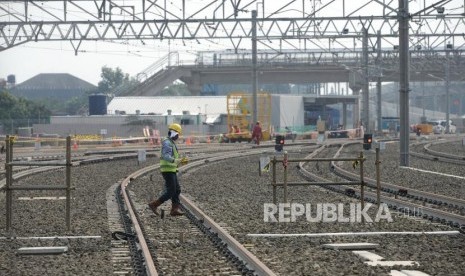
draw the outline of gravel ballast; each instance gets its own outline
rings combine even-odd
[[[392,212],[393,223],[384,221],[368,223],[307,222],[303,216],[293,223],[264,222],[264,203],[272,203],[271,173],[258,176],[258,155],[207,163],[203,166],[181,173],[180,180],[184,194],[199,205],[201,209],[226,229],[247,248],[279,275],[389,275],[391,270],[414,269],[433,275],[462,275],[465,270],[464,235],[420,235],[401,236],[395,235],[339,237],[298,237],[276,238],[252,237],[247,234],[286,233],[324,233],[382,231],[448,231],[456,229]],[[64,200],[18,200],[18,196],[63,196],[63,192],[14,192],[13,236],[101,236],[101,239],[29,240],[0,240],[0,275],[109,275],[113,273],[111,250],[111,234],[109,230],[105,195],[110,187],[134,171],[158,162],[152,157],[138,166],[136,158],[95,164],[72,168],[74,190],[72,205],[72,229],[70,233],[66,233]],[[233,265],[219,252],[210,246],[211,242],[184,217],[169,217],[170,202],[161,207],[166,210],[166,217],[162,219],[151,214],[145,205],[162,191],[163,181],[159,172],[154,172],[148,175],[132,181],[129,187],[159,257],[159,263],[165,270],[165,275],[237,275]],[[394,144],[388,144],[382,160],[382,180],[411,187],[421,187],[426,190],[463,198],[462,183],[443,177],[438,179],[420,173],[398,168],[398,147]],[[379,244],[378,248],[370,251],[390,261],[416,261],[420,265],[415,267],[371,267],[350,251],[323,249],[323,243],[370,242]],[[289,202],[305,204],[330,203],[348,205],[358,200],[318,187],[289,187]],[[64,171],[60,170],[18,180],[14,185],[31,184],[64,185]],[[69,252],[57,255],[16,255],[17,248],[28,246],[69,246]],[[305,147],[287,147],[291,158],[304,158],[315,148]],[[295,167],[296,163],[290,163],[288,182],[304,182]],[[430,161],[411,158],[411,163],[421,162],[418,168],[426,169],[430,166],[443,166]],[[0,207],[0,235],[5,236],[5,209]],[[373,160],[367,153],[366,174],[374,176],[374,169],[369,169]],[[348,148],[349,155],[358,155],[361,148]],[[278,164],[278,179],[282,182],[283,165]],[[332,150],[323,153],[318,157],[331,157]],[[282,201],[284,192],[278,188],[278,198]],[[0,194],[0,206],[5,206],[5,198]],[[264,148],[264,155],[270,155],[270,151]],[[328,164],[319,163],[320,169]],[[323,176],[326,172],[315,170]],[[373,210],[369,211],[370,216],[374,216]]]
[[[409,260],[419,262],[421,266],[414,268],[435,275],[460,275],[460,271],[465,271],[464,255],[453,249],[465,245],[464,236],[394,236],[344,237],[308,238],[303,237],[285,238],[253,238],[246,235],[256,233],[322,233],[374,231],[420,231],[455,230],[448,227],[429,223],[424,221],[393,214],[393,222],[367,223],[309,223],[304,218],[291,223],[278,223],[264,222],[263,203],[272,203],[272,192],[269,174],[259,178],[257,171],[258,156],[216,162],[183,174],[180,179],[183,187],[183,193],[193,199],[207,214],[226,226],[232,235],[245,245],[274,271],[280,275],[388,275],[392,268],[366,266],[361,259],[350,252],[323,249],[321,244],[339,242],[372,242],[379,243],[380,247],[373,251],[388,260]],[[316,187],[289,187],[290,201],[300,203],[342,203],[346,205],[357,200]],[[162,190],[162,180],[155,183],[142,182],[132,188],[141,197],[145,194]],[[303,181],[298,175],[295,165],[291,163],[288,181]],[[303,158],[309,153],[303,150],[299,153],[290,153],[290,158]],[[278,166],[278,175],[282,176],[282,166]],[[279,188],[279,199],[284,196]]]

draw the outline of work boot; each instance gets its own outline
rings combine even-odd
[[[170,214],[172,216],[181,216],[185,214],[181,211],[180,206],[180,204],[172,204],[172,208]]]
[[[162,203],[161,201],[157,199],[157,200],[152,202],[148,204],[149,208],[153,211],[154,214],[158,216],[160,215],[157,209]]]

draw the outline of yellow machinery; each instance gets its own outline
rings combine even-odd
[[[257,122],[252,122],[253,102],[253,95],[245,92],[230,92],[227,97],[227,113],[228,111],[227,122],[229,127],[227,137],[231,142],[252,141],[252,131],[253,125]],[[271,95],[267,93],[257,93],[257,117],[261,124],[262,132],[262,140],[269,140],[271,131]]]
[[[416,129],[419,130],[420,130],[421,134],[431,134],[433,131],[433,126],[430,124],[418,124],[417,126],[416,124]]]

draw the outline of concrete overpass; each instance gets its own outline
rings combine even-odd
[[[399,82],[398,53],[396,49],[369,52],[369,59],[364,64],[361,49],[357,51],[337,50],[333,52],[315,51],[302,52],[294,51],[270,52],[259,52],[257,56],[258,62],[258,84],[300,84],[323,83],[348,83],[352,93],[347,92],[342,95],[333,95],[323,94],[319,92],[304,95],[306,110],[315,106],[322,106],[339,103],[343,103],[343,114],[346,114],[347,105],[354,104],[354,121],[359,121],[359,95],[365,80],[362,72],[368,71],[367,82]],[[178,80],[184,81],[193,95],[200,95],[205,84],[252,84],[252,57],[250,51],[224,51],[222,52],[199,52],[195,61],[190,64],[179,61],[178,53],[172,53],[159,61],[152,67],[138,75],[141,81],[139,86],[125,90],[121,95],[157,96],[167,86]],[[433,82],[444,81],[448,77],[450,81],[463,81],[465,77],[465,57],[463,52],[451,49],[439,50],[425,50],[417,49],[410,52],[410,81]],[[173,55],[176,59],[173,63]]]
[[[338,51],[330,52],[320,52],[316,51],[300,52],[258,52],[258,81],[262,84],[283,84],[288,83],[297,84],[320,83],[350,83],[350,87],[355,94],[359,90],[364,79],[362,73],[365,67],[362,63],[362,51]],[[133,89],[125,91],[121,95],[138,95],[151,96],[158,95],[164,87],[171,84],[178,79],[187,84],[191,92],[195,95],[199,95],[205,84],[248,84],[252,82],[252,58],[250,52],[236,52],[199,52],[196,61],[190,64],[178,60],[172,63],[172,57],[166,57],[157,62],[157,70],[150,68],[151,72],[141,72],[138,76],[143,76],[141,84]],[[446,64],[449,64],[450,71],[449,76],[449,81],[463,81],[465,73],[465,57],[463,51],[449,49],[441,51],[416,50],[411,52],[410,69],[410,81],[437,81],[446,79]],[[380,53],[370,52],[368,64],[368,82],[375,82],[380,78],[382,82],[398,82],[399,78],[398,67],[398,50],[384,50]]]

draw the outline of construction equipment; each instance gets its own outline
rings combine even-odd
[[[227,97],[227,113],[228,111],[227,122],[229,127],[228,132],[225,136],[231,142],[239,142],[243,141],[252,142],[252,126],[257,122],[252,122],[253,102],[253,95],[243,92],[230,92]],[[257,119],[260,121],[262,129],[262,140],[269,140],[271,131],[271,95],[267,93],[257,93]]]

